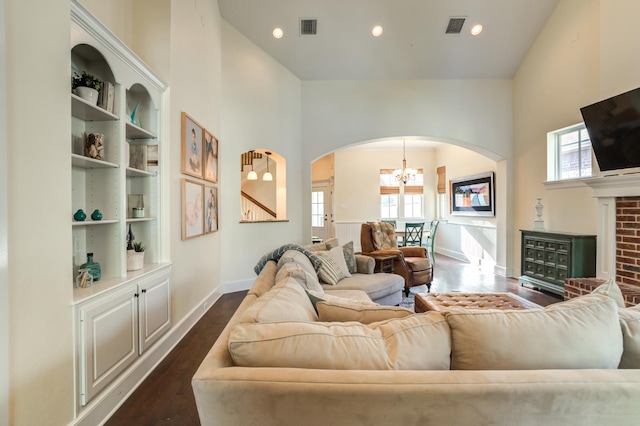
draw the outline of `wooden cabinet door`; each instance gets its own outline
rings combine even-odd
[[[130,285],[106,297],[102,297],[79,308],[78,315],[80,335],[80,404],[85,405],[117,376],[136,360],[138,355],[138,291],[136,285]]]
[[[139,302],[139,353],[140,355],[171,327],[170,302],[170,268],[142,280],[138,285],[140,297]]]

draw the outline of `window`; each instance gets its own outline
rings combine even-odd
[[[393,170],[389,169],[380,169],[381,219],[418,218],[423,217],[423,171],[419,168],[415,181],[410,185],[400,185],[393,175]]]
[[[584,124],[579,124],[548,133],[548,180],[553,181],[575,179],[585,177],[590,177],[592,174],[592,157],[591,142],[587,131]]]
[[[312,194],[312,227],[324,227],[324,191],[313,191]]]

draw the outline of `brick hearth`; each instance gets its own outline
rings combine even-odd
[[[640,303],[640,197],[616,197],[615,226],[615,270],[616,280],[625,298],[626,306],[632,306]],[[565,281],[564,299],[568,299],[589,293],[606,280],[595,278],[572,278]]]

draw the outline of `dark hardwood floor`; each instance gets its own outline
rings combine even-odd
[[[201,362],[245,296],[246,291],[223,295],[210,309],[107,422],[106,426],[127,425],[178,425],[183,426],[200,424],[190,381]],[[435,293],[450,292],[512,292],[543,306],[560,301],[562,297],[519,286],[517,280],[496,276],[492,272],[442,256],[436,256],[434,279],[430,290]]]

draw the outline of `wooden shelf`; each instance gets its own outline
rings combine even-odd
[[[71,94],[72,104],[72,116],[79,118],[85,121],[108,121],[119,120],[118,116],[92,104],[86,101],[75,94]]]
[[[113,163],[109,162],[95,159],[81,155],[71,153],[72,161],[72,166],[75,167],[88,169],[107,168],[118,168],[120,165]]]
[[[156,139],[157,135],[149,131],[129,122],[126,122],[126,139]]]

